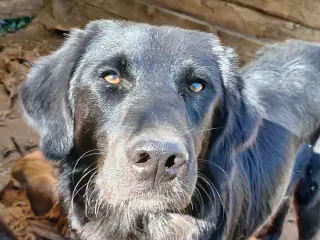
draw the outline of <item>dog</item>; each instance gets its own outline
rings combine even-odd
[[[282,202],[277,212],[270,222],[264,226],[263,230],[257,233],[256,237],[260,239],[269,239],[276,240],[280,239],[284,224],[285,218],[292,204],[294,207],[296,215],[299,239],[304,240],[316,240],[320,229],[320,221],[319,212],[320,202],[319,193],[320,179],[319,181],[320,173],[320,153],[319,151],[320,143],[319,140],[315,146],[304,144],[301,147],[297,157],[292,176],[285,199]]]
[[[221,45],[217,37],[209,33],[164,26],[153,26],[146,24],[123,21],[100,20],[91,22],[82,30],[73,30],[62,47],[50,55],[37,60],[27,78],[20,87],[20,100],[25,119],[39,133],[41,149],[48,159],[61,159],[60,175],[58,184],[71,224],[81,239],[246,239],[276,211],[289,183],[295,157],[299,144],[308,139],[302,135],[306,128],[298,129],[277,120],[277,111],[264,105],[273,101],[271,93],[264,91],[265,85],[253,82],[259,66],[260,57],[239,74],[237,67],[237,58],[232,49]],[[294,112],[289,106],[283,109],[284,117],[295,116],[292,120],[310,118],[301,111]],[[284,71],[288,58],[274,64],[277,71]],[[287,78],[270,79],[270,85],[277,81],[290,83]],[[268,69],[262,65],[259,74],[267,76]],[[309,79],[302,75],[299,83],[306,84]],[[311,121],[318,121],[319,113],[315,111]],[[319,125],[309,129],[314,135]],[[298,104],[308,107],[303,98]],[[285,98],[279,90],[278,98]],[[281,90],[290,93],[286,88]]]
[[[276,123],[284,127],[294,135],[298,137],[298,147],[302,141],[308,143],[301,146],[296,159],[292,177],[286,192],[286,194],[277,211],[265,226],[258,231],[258,237],[265,239],[279,239],[281,234],[283,225],[293,199],[294,199],[298,220],[302,212],[310,212],[304,207],[299,214],[298,207],[306,204],[296,201],[297,196],[302,193],[306,183],[302,184],[303,179],[307,179],[305,170],[314,164],[313,168],[317,169],[317,161],[312,159],[317,158],[317,154],[312,151],[313,148],[319,149],[319,140],[316,142],[319,136],[319,107],[320,99],[317,95],[319,83],[319,71],[318,62],[320,50],[320,44],[316,43],[311,43],[299,40],[288,40],[282,43],[269,44],[257,53],[256,59],[240,70],[242,77],[254,85],[258,85],[260,90],[258,92],[262,104],[265,110],[265,114],[264,118]],[[298,222],[299,233],[300,239],[313,239],[306,236],[312,231],[316,232],[319,227],[315,220],[311,218],[308,221],[305,215],[305,222],[312,222],[317,225],[311,228],[307,225],[303,226]],[[308,180],[310,185],[312,181]]]

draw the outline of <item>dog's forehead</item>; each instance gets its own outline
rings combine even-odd
[[[183,29],[175,27],[163,26],[162,27],[136,23],[124,23],[113,26],[111,28],[106,26],[99,29],[89,46],[89,52],[93,53],[92,56],[99,56],[101,59],[101,55],[107,57],[116,53],[135,58],[135,60],[142,59],[149,61],[153,60],[171,62],[169,60],[190,62],[191,61],[202,61],[208,59],[213,60],[214,56],[212,50],[214,44],[217,44],[213,40],[213,36],[208,33]]]

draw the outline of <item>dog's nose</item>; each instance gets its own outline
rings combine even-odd
[[[187,162],[188,157],[188,153],[186,147],[181,143],[172,141],[164,140],[141,140],[137,141],[128,148],[127,155],[132,165],[133,170],[137,174],[139,178],[146,180],[150,180],[157,184],[161,182],[167,182],[172,180],[177,177],[181,169]]]

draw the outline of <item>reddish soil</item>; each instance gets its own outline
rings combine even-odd
[[[39,24],[34,23],[26,29],[18,33],[4,37],[0,37],[0,190],[8,182],[8,172],[13,160],[17,159],[38,148],[38,136],[22,121],[19,110],[17,106],[17,87],[24,78],[32,62],[39,56],[47,54],[61,44],[63,37],[61,33],[54,31],[49,31]],[[292,210],[287,219],[281,240],[297,240],[297,232],[294,214]]]

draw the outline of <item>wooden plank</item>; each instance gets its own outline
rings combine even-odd
[[[296,38],[311,41],[320,41],[320,31],[312,29],[262,13],[258,11],[230,3],[219,0],[182,0],[178,1],[166,0],[147,0],[143,1],[150,4],[156,4],[161,7],[169,8],[169,9],[184,13],[212,24],[215,24],[256,38],[270,40],[283,40],[287,38]]]
[[[55,29],[63,31],[68,31],[73,28],[81,28],[85,26],[90,20],[95,20],[103,18],[122,19],[122,17],[109,13],[103,10],[88,4],[79,1],[67,0],[55,0],[53,1],[48,1],[44,8],[41,10],[36,19],[38,21],[48,29]]]
[[[256,50],[262,47],[262,43],[245,37],[246,36],[240,36],[229,31],[225,31],[217,28],[204,22],[199,21],[178,13],[166,10],[166,9],[148,5],[143,2],[128,0],[123,0],[116,3],[110,0],[101,1],[97,0],[81,0],[81,2],[89,4],[106,11],[112,14],[116,14],[131,20],[157,25],[172,25],[184,28],[211,32],[219,36],[223,44],[233,47],[240,56],[240,63],[243,64],[249,61],[253,57]]]
[[[99,0],[78,0],[78,2],[86,3],[87,4],[103,10],[107,13],[110,13],[128,19],[140,22],[146,22],[150,24],[157,25],[171,25],[178,26],[183,28],[211,32],[215,31],[214,27],[213,27],[208,24],[204,24],[196,22],[184,17],[180,17],[176,15],[172,14],[164,9],[161,9],[138,2],[131,0],[123,0],[115,2],[116,1],[108,0],[101,1]]]
[[[8,19],[22,17],[35,16],[40,10],[43,6],[43,0],[0,0],[0,19]]]
[[[302,25],[317,29],[320,29],[320,0],[276,0],[278,1],[272,0],[224,0],[224,1],[242,5],[243,6],[258,10],[281,18],[289,20]]]
[[[40,13],[38,18],[40,22],[48,28],[58,29],[60,30],[67,31],[73,28],[83,27],[90,20],[106,18],[107,19],[125,19],[157,25],[169,25],[178,26],[183,28],[210,32],[218,35],[224,44],[234,48],[240,56],[240,62],[244,63],[250,60],[255,51],[262,46],[262,43],[243,37],[237,35],[237,34],[217,28],[211,25],[172,11],[147,5],[143,3],[137,2],[130,0],[123,0],[120,2],[116,3],[110,0],[101,1],[81,0],[69,1],[67,10],[64,12],[58,10],[58,4],[53,5],[49,5]],[[59,12],[59,15],[53,13],[55,12]]]

